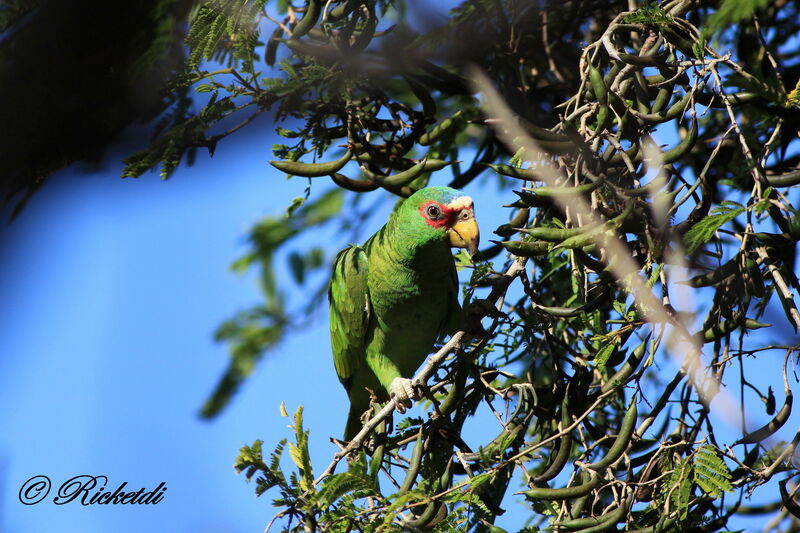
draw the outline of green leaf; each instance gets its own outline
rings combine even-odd
[[[706,493],[716,497],[720,496],[724,492],[731,492],[733,487],[730,481],[732,477],[732,473],[719,454],[718,450],[711,445],[705,444],[698,449],[693,456],[692,460],[693,464],[693,478],[695,483]]]
[[[684,237],[684,243],[687,253],[692,254],[701,246],[709,241],[720,227],[729,222],[745,211],[743,207],[727,210],[718,214],[710,215],[699,221],[688,231]]]
[[[594,359],[595,366],[601,371],[605,368],[607,361],[617,348],[620,339],[618,336],[614,336],[611,340],[605,343],[596,353]]]

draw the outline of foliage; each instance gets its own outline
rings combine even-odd
[[[796,332],[800,322],[796,301],[795,248],[800,235],[798,212],[797,90],[800,71],[796,41],[800,20],[794,3],[761,1],[704,3],[676,0],[629,9],[629,2],[543,2],[475,0],[457,5],[442,28],[418,30],[400,2],[336,0],[274,5],[244,0],[210,0],[197,11],[189,37],[190,52],[184,82],[210,98],[196,114],[162,133],[150,148],[130,158],[126,176],[159,166],[167,178],[188,150],[215,145],[268,111],[283,124],[277,131],[288,143],[275,146],[276,168],[309,180],[306,197],[295,200],[285,216],[260,221],[251,232],[252,249],[234,268],[260,267],[265,303],[222,325],[217,337],[232,344],[232,364],[203,414],[216,415],[264,353],[314,313],[324,294],[331,249],[297,250],[295,238],[331,228],[345,243],[356,240],[367,213],[364,197],[401,198],[448,174],[450,186],[471,189],[480,176],[490,176],[505,190],[509,222],[494,231],[502,240],[486,247],[472,265],[460,255],[459,267],[473,269],[465,296],[501,304],[485,321],[485,334],[452,350],[450,343],[436,354],[429,419],[405,419],[390,429],[377,414],[373,436],[354,440],[323,470],[311,464],[301,410],[295,416],[288,463],[281,460],[285,440],[264,460],[261,441],[242,449],[236,468],[256,480],[256,493],[276,492],[277,519],[285,530],[498,530],[493,524],[511,498],[530,505],[529,531],[545,528],[562,531],[635,530],[639,531],[724,530],[745,507],[742,496],[757,493],[785,507],[774,523],[789,531],[798,527],[794,449],[800,438],[776,448],[775,436],[789,417],[793,398],[785,367],[800,347],[790,332],[773,346],[751,330]],[[783,354],[784,406],[776,411],[775,397],[747,379],[754,366],[773,360]],[[715,412],[741,411],[742,420],[761,416],[762,407],[771,422],[729,439]],[[285,256],[296,284],[308,288],[309,300],[297,309],[286,309],[284,281],[275,272]],[[484,441],[466,443],[461,436],[481,408],[497,415],[494,433],[482,422]],[[658,147],[653,138],[675,130],[680,138],[670,147]],[[335,474],[334,467],[347,455],[348,469]],[[225,66],[210,71],[209,59]]]

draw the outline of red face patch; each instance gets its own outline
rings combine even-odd
[[[456,221],[459,215],[463,211],[471,211],[471,206],[465,209],[454,209],[435,201],[429,201],[422,205],[419,210],[423,218],[429,226],[439,229],[440,228],[451,227]]]

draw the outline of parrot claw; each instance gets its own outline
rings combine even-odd
[[[390,396],[396,400],[397,411],[401,414],[405,412],[407,408],[411,406],[411,401],[419,398],[419,396],[414,388],[410,379],[398,377],[392,381],[390,388]]]

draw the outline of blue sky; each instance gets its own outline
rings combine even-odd
[[[278,407],[283,400],[291,413],[302,402],[307,426],[312,428],[314,463],[323,470],[335,450],[327,436],[340,437],[347,411],[346,396],[333,371],[324,308],[311,328],[287,339],[260,366],[229,407],[215,421],[201,421],[196,414],[227,364],[227,347],[213,342],[212,333],[223,319],[261,300],[254,271],[241,277],[229,272],[229,264],[246,250],[247,230],[260,216],[279,215],[306,188],[307,180],[287,179],[269,166],[271,139],[247,136],[221,145],[212,159],[201,153],[196,166],[181,169],[166,183],[151,173],[137,180],[118,178],[127,145],[111,154],[102,170],[74,166],[58,174],[35,197],[12,225],[3,229],[0,289],[7,304],[0,309],[0,400],[5,407],[0,416],[0,531],[11,533],[43,532],[57,522],[62,531],[260,532],[273,514],[269,496],[257,499],[251,486],[231,468],[240,446],[261,438],[266,448],[290,433]],[[125,481],[129,490],[153,489],[163,480],[168,487],[163,501],[154,506],[82,506],[76,502],[57,507],[50,497],[33,506],[21,505],[18,494],[23,483],[36,474],[50,477],[54,489],[73,475],[107,475],[110,490]],[[504,212],[485,209],[478,198],[478,216],[484,229],[503,223]],[[365,233],[366,237],[385,218],[392,203],[387,202]]]

